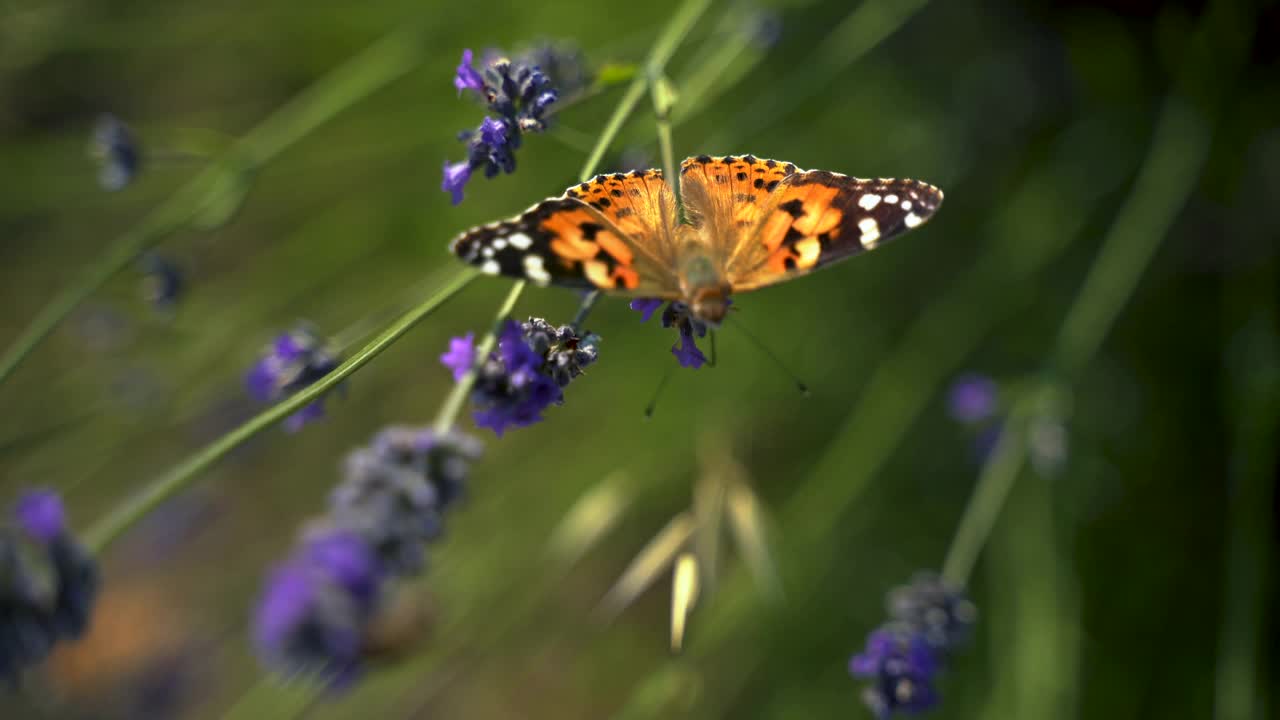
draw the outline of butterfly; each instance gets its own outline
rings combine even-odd
[[[660,169],[604,174],[568,189],[563,196],[542,201],[515,218],[474,228],[452,240],[452,253],[485,273],[520,278],[542,286],[551,285],[683,302],[697,319],[715,325],[724,320],[730,295],[779,283],[875,248],[930,219],[943,201],[943,192],[931,184],[909,179],[861,179],[826,171],[798,170],[794,164],[746,156],[697,156],[681,163],[679,182],[685,218],[680,218],[675,197]]]

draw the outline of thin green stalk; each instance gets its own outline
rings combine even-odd
[[[1025,426],[1034,404],[1029,393],[1014,404],[1000,432],[997,443],[984,463],[943,564],[941,574],[946,581],[958,587],[966,585],[974,565],[991,532],[1020,473],[1027,454]]]
[[[1167,101],[1155,131],[1149,151],[1130,194],[1106,236],[1101,249],[1065,319],[1048,365],[1062,373],[1066,382],[1074,381],[1094,354],[1126,304],[1164,236],[1192,190],[1208,151],[1209,133],[1192,109],[1176,97]],[[1040,397],[1032,390],[1017,403],[993,453],[988,458],[961,519],[944,564],[943,577],[963,587],[1027,458],[1022,426]]]
[[[1105,237],[1103,247],[1060,330],[1053,361],[1059,371],[1069,376],[1076,376],[1095,354],[1116,320],[1192,190],[1208,151],[1209,135],[1200,116],[1184,101],[1175,97],[1168,100],[1157,124],[1149,153],[1131,194]]]
[[[411,70],[423,57],[423,48],[418,30],[396,30],[319,80],[240,139],[218,160],[214,161],[108,247],[102,256],[85,270],[82,276],[45,305],[0,357],[0,384],[4,383],[37,346],[90,295],[162,237],[196,221],[210,226],[226,219],[243,198],[248,175],[344,109]]]
[[[196,476],[230,451],[258,433],[272,426],[321,397],[392,344],[411,328],[440,307],[476,277],[476,271],[467,269],[460,272],[450,283],[404,314],[369,343],[334,370],[313,384],[275,405],[217,439],[167,472],[93,526],[85,534],[85,542],[92,551],[100,553],[126,530],[159,504],[182,489]]]
[[[675,201],[677,222],[685,222],[685,214],[681,191],[681,185],[674,158],[671,114],[674,101],[674,95],[661,74],[651,70],[648,85],[654,106],[656,128],[665,182],[671,188]]]
[[[663,72],[668,61],[680,43],[711,4],[711,0],[687,0],[674,14],[653,46],[644,64],[644,71],[638,72],[631,82],[607,123],[594,149],[587,159],[580,174],[580,180],[585,181],[594,174],[608,148],[646,91],[650,75]]]

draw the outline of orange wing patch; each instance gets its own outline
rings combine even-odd
[[[660,169],[598,175],[591,180],[569,188],[565,195],[586,203],[606,218],[623,234],[630,237],[655,262],[670,263],[673,259],[671,232],[676,216],[674,196],[664,180]]]
[[[860,179],[823,171],[807,171],[788,176],[771,197],[766,216],[727,269],[734,290],[746,290],[778,282],[791,276],[805,273],[859,253],[877,248],[886,241],[927,221],[941,204],[943,193],[932,185],[914,180]]]
[[[488,274],[521,278],[538,284],[617,291],[625,293],[638,292],[664,297],[674,295],[670,272],[647,257],[638,243],[595,208],[572,196],[543,201],[512,220],[474,228],[453,241],[451,249],[457,256]]]
[[[701,156],[686,159],[681,165],[681,189],[689,220],[696,228],[704,228],[706,235],[727,261],[739,250],[742,239],[749,235],[767,214],[771,195],[786,178],[797,170],[793,164],[744,155],[719,157]]]

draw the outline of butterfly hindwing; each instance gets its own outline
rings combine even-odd
[[[456,238],[451,245],[451,251],[465,262],[478,267],[483,273],[524,279],[543,286],[552,285],[583,289],[600,289],[630,293],[654,293],[656,297],[670,295],[663,269],[644,255],[643,244],[621,230],[598,210],[573,196],[542,201],[516,218],[475,228]]]
[[[769,285],[881,246],[890,239],[926,222],[940,206],[944,194],[929,183],[904,179],[861,179],[824,171],[801,171],[788,176],[772,194],[767,211],[727,271],[734,290],[746,290]]]

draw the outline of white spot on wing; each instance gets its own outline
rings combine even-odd
[[[534,282],[541,285],[549,284],[551,280],[550,274],[546,271],[543,258],[540,256],[530,254],[525,256],[523,262],[525,272],[527,277]]]
[[[862,196],[858,201],[858,205],[864,209],[869,211],[875,208],[881,201],[881,195],[870,193]]]
[[[502,250],[507,246],[507,242],[505,238],[499,237],[492,241],[491,245],[494,250]]]
[[[895,204],[900,200],[896,194],[891,194],[884,198],[885,202],[889,204]]]
[[[912,201],[908,200],[903,200],[901,203],[901,208],[904,210],[911,210],[913,206]]]
[[[499,264],[496,260],[489,259],[480,265],[480,269],[482,273],[493,275],[499,275],[501,268]]]
[[[908,213],[904,219],[904,224],[909,228],[913,228],[919,225],[923,222],[922,218],[914,213]]]
[[[862,232],[860,240],[863,245],[869,249],[874,248],[880,238],[880,234],[877,221],[871,217],[860,219],[857,225]]]
[[[492,258],[495,253],[495,248],[490,246],[486,246],[481,248],[481,255],[486,258]]]
[[[512,246],[520,250],[527,250],[532,244],[532,240],[526,233],[512,233],[507,239]]]

